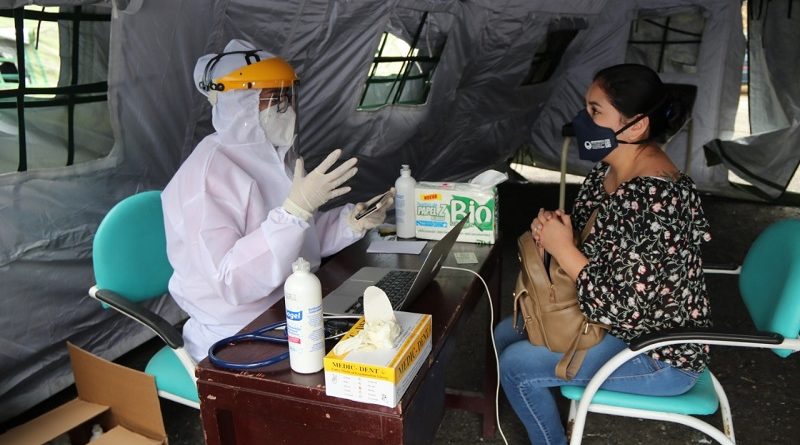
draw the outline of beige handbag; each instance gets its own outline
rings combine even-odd
[[[548,274],[542,257],[534,241],[531,232],[527,231],[519,237],[518,242],[521,269],[516,282],[514,297],[514,328],[518,320],[517,311],[521,310],[529,341],[535,345],[542,345],[554,352],[564,352],[563,356],[556,366],[556,377],[567,380],[572,379],[578,371],[588,348],[600,342],[608,327],[588,320],[580,309],[577,298],[576,283],[559,266],[555,258],[551,259]],[[583,242],[590,232],[596,218],[597,209],[594,210],[581,234],[579,243]]]

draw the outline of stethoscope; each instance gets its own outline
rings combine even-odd
[[[225,338],[216,342],[209,348],[208,357],[211,363],[218,367],[236,370],[246,370],[269,366],[281,362],[289,357],[289,351],[258,361],[240,363],[227,361],[218,357],[217,353],[227,347],[244,342],[263,342],[285,344],[288,342],[285,328],[282,336],[266,335],[266,333],[277,329],[286,327],[286,321],[273,323],[247,333],[239,334]]]
[[[262,327],[252,331],[224,338],[216,342],[209,348],[208,355],[209,361],[217,367],[234,370],[248,370],[256,368],[266,367],[280,362],[289,358],[289,351],[262,360],[249,362],[230,362],[221,358],[217,354],[222,350],[238,343],[249,342],[264,342],[280,344],[287,344],[288,342],[286,331],[286,321],[280,321]],[[357,319],[361,316],[341,316],[328,316],[322,317],[326,320],[333,319]],[[266,335],[267,333],[284,327],[282,336]],[[326,337],[326,340],[338,338],[346,332],[342,333],[331,337]]]

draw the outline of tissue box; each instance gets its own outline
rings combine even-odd
[[[431,337],[432,327],[430,315],[404,312],[395,312],[396,318],[401,330],[393,348],[368,351],[351,351],[341,356],[334,354],[332,349],[324,359],[324,370],[327,395],[361,402],[372,403],[390,407],[396,406],[432,349]],[[363,316],[340,341],[355,336],[363,329],[365,320]]]
[[[457,240],[463,242],[494,244],[497,238],[497,228],[498,196],[496,187],[487,188],[467,183],[425,182],[419,182],[415,188],[416,202],[416,237],[422,239],[439,240],[447,233],[470,211],[469,219],[463,228]]]

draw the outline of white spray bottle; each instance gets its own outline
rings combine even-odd
[[[398,238],[412,238],[416,236],[416,202],[415,193],[416,181],[411,175],[411,171],[409,165],[403,164],[401,170],[401,176],[396,180],[395,185],[396,196],[395,197],[396,232]]]
[[[325,351],[321,285],[317,277],[310,272],[310,263],[301,257],[296,260],[292,265],[293,274],[288,277],[284,285],[287,331],[290,366],[296,372],[305,374],[318,372],[323,369],[323,362]]]

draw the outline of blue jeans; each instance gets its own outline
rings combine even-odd
[[[566,436],[553,395],[550,388],[565,385],[585,386],[600,367],[619,352],[627,348],[627,343],[611,335],[605,335],[602,341],[588,350],[581,367],[574,379],[567,381],[555,377],[555,367],[563,354],[552,352],[543,346],[534,346],[529,342],[525,333],[516,332],[512,324],[512,316],[498,324],[494,331],[499,360],[501,384],[509,402],[525,426],[531,443],[537,445],[566,444]],[[626,362],[613,373],[600,388],[637,394],[666,396],[681,394],[692,388],[698,376],[695,372],[679,369],[642,354]]]

